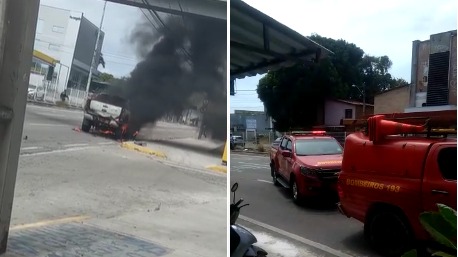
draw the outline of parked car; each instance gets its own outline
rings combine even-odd
[[[346,139],[341,171],[338,182],[338,189],[340,201],[338,205],[340,212],[346,216],[361,221],[364,225],[364,235],[373,248],[385,256],[399,256],[414,247],[416,241],[426,245],[424,241],[432,241],[431,237],[423,227],[419,219],[420,213],[438,211],[437,203],[444,204],[456,210],[457,204],[457,139],[449,136],[448,133],[456,134],[457,111],[455,110],[443,115],[439,121],[435,121],[432,113],[425,112],[411,115],[410,121],[405,117],[399,118],[398,122],[394,120],[386,120],[384,115],[376,115],[367,120],[368,133],[357,132],[349,135]],[[428,124],[441,123],[444,128],[427,128],[422,125],[413,125],[423,123],[428,118]]]
[[[231,135],[230,140],[230,149],[233,150],[238,146],[241,146],[243,149],[245,146],[245,142],[242,136],[235,136]]]
[[[42,86],[30,85],[29,85],[27,98],[30,100],[38,100],[42,101],[44,100],[44,96],[45,94],[44,89]]]
[[[282,137],[278,149],[272,148],[270,155],[270,159],[271,175],[275,186],[282,186],[290,189],[294,202],[299,203],[306,198],[327,194],[337,196],[337,181],[341,166],[342,155],[343,149],[336,139],[328,135],[323,131],[297,131]]]

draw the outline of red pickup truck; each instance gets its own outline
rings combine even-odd
[[[271,175],[276,186],[282,185],[286,188],[290,188],[293,199],[295,203],[299,203],[306,198],[329,193],[333,194],[337,194],[336,184],[341,165],[343,148],[333,137],[326,135],[324,131],[298,131],[282,137],[278,147],[272,147],[270,155],[270,159]]]
[[[370,117],[367,121],[367,133],[359,132],[351,134],[346,138],[341,171],[338,181],[338,189],[340,201],[338,205],[342,214],[356,219],[364,223],[364,234],[369,243],[377,250],[385,256],[400,256],[418,242],[431,239],[420,223],[419,214],[425,211],[437,211],[436,203],[441,203],[456,209],[457,203],[457,170],[456,111],[450,111],[435,117],[428,113],[418,114],[404,114],[398,117],[381,115]],[[434,123],[450,123],[446,128],[434,128]],[[428,119],[427,128],[423,125]]]

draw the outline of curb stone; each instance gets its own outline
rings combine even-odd
[[[221,165],[208,165],[210,166],[206,166],[206,170],[207,169],[218,172],[227,173],[227,166]]]
[[[167,156],[164,152],[155,150],[139,145],[138,145],[133,142],[123,142],[122,144],[121,142],[121,147],[130,150],[135,151],[149,155],[153,156],[158,157],[163,160],[167,160]],[[214,172],[227,174],[227,166],[223,165],[208,165],[203,170],[207,171],[209,170]],[[189,169],[189,167],[182,167],[172,162],[168,161],[167,165],[180,167],[181,168],[185,169]],[[191,169],[194,170],[200,170],[198,169]],[[161,160],[158,161],[162,162]]]
[[[123,142],[122,144],[121,142],[121,147],[126,149],[140,152],[146,154],[155,156],[163,159],[167,159],[167,157],[165,153],[161,151],[154,150],[143,146],[138,145],[132,142]]]

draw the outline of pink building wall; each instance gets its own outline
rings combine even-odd
[[[340,125],[340,121],[345,118],[345,110],[348,109],[352,109],[352,117],[350,118],[354,119],[356,110],[355,106],[350,104],[345,103],[331,100],[327,100],[325,103],[325,117],[324,121],[325,125],[330,126],[336,126]]]

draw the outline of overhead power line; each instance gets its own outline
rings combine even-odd
[[[162,25],[162,27],[166,29],[167,30],[171,31],[162,20],[156,11],[151,9],[148,9],[149,12],[152,17]],[[189,52],[183,47],[180,47],[181,50],[184,54],[189,60],[187,61],[191,64],[193,64],[189,61],[191,60],[191,56]],[[143,3],[149,7],[151,7],[151,6],[147,0],[142,0]],[[157,27],[154,26],[156,30],[158,30]],[[145,13],[144,15],[146,15]]]

